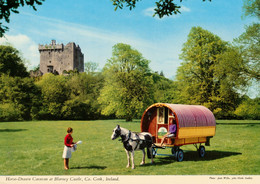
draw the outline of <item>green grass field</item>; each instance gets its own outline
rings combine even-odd
[[[206,146],[206,154],[205,158],[199,158],[197,151],[193,145],[188,145],[181,147],[184,151],[184,162],[177,162],[174,157],[169,157],[157,156],[155,159],[155,164],[151,165],[150,160],[146,158],[147,163],[143,166],[139,166],[142,156],[141,152],[135,152],[135,159],[136,169],[126,168],[126,155],[121,142],[110,140],[112,131],[117,124],[132,131],[140,131],[140,121],[126,122],[123,120],[102,120],[98,121],[40,121],[18,122],[0,122],[0,175],[260,175],[260,121],[251,121],[225,120],[217,121],[217,127],[216,134],[211,140],[211,146]],[[64,136],[66,135],[66,130],[70,125],[74,130],[73,137],[75,141],[82,140],[83,142],[73,154],[70,160],[70,170],[66,171],[63,168],[63,161],[62,157]],[[166,149],[162,151],[169,154],[171,149]]]

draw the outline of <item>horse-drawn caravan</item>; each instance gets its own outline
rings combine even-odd
[[[159,148],[171,148],[172,156],[176,156],[177,161],[182,161],[184,156],[183,152],[180,148],[180,146],[190,144],[194,144],[198,151],[200,157],[204,157],[205,153],[205,148],[202,144],[203,142],[207,146],[209,146],[209,140],[215,135],[216,127],[216,123],[215,118],[212,112],[204,106],[194,105],[168,104],[164,103],[156,103],[147,108],[144,112],[142,116],[141,123],[141,132],[148,132],[152,135],[154,146],[153,152],[153,156],[158,155],[163,155],[158,153]],[[163,137],[169,130],[172,124],[176,124],[176,131],[173,136],[173,137],[166,139],[165,143],[161,147],[161,141]]]

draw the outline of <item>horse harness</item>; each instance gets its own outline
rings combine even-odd
[[[140,138],[136,132],[135,134],[137,138],[138,139],[135,139],[131,138],[132,132],[131,133],[130,129],[127,137],[124,135],[120,135],[122,139],[121,140],[124,145],[124,147],[129,151],[138,149],[137,148],[137,147],[141,141],[146,142],[150,140],[140,139]],[[132,145],[130,145],[129,141],[136,142],[136,145],[134,149],[132,149]]]

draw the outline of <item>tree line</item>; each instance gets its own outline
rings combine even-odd
[[[241,44],[244,34],[236,41],[237,46],[224,41],[216,35],[200,27],[193,27],[190,32],[182,50],[180,57],[183,61],[177,71],[175,80],[168,79],[161,73],[152,71],[149,66],[150,61],[144,58],[140,52],[127,44],[119,43],[113,46],[112,56],[100,72],[96,72],[97,64],[92,62],[86,63],[86,72],[81,73],[75,72],[65,75],[46,74],[40,77],[30,77],[18,51],[10,46],[0,45],[0,121],[35,120],[86,120],[116,118],[123,118],[130,122],[133,118],[140,118],[145,109],[155,102],[204,105],[210,109],[218,119],[259,119],[260,102],[259,98],[252,99],[245,95],[246,90],[252,81],[259,82],[259,64],[259,55],[255,56],[254,51],[246,52],[246,48]],[[254,55],[255,61],[251,59]]]
[[[86,73],[70,72],[66,75],[60,75],[46,74],[41,77],[31,78],[18,51],[10,46],[0,45],[0,121],[14,121],[18,120],[45,119],[51,120],[56,119],[73,119],[78,120],[108,118],[125,118],[128,122],[134,118],[140,118],[144,110],[153,103],[159,102],[203,105],[209,108],[217,118],[259,119],[260,106],[259,97],[252,99],[245,94],[249,86],[253,84],[259,86],[260,72],[259,56],[260,52],[260,30],[259,22],[247,25],[245,32],[231,43],[226,42],[216,35],[200,27],[192,27],[179,59],[183,61],[177,71],[175,80],[170,80],[164,77],[163,72],[159,73],[151,70],[149,66],[150,61],[144,58],[141,53],[127,44],[119,43],[114,46],[112,55],[100,73],[95,71],[97,64],[92,62],[86,62]],[[3,1],[0,5],[1,12],[0,20],[4,19],[8,23],[11,12],[18,13],[18,8],[25,5],[33,7],[36,11],[36,5],[41,5],[44,0],[23,0],[15,2]],[[170,0],[156,0],[155,15],[161,17],[179,13],[180,6]],[[251,16],[259,20],[259,0],[244,0],[244,17]],[[138,0],[132,1],[112,0],[113,4],[116,8],[121,8],[125,5],[131,9],[135,7]],[[0,38],[9,28],[0,23]]]

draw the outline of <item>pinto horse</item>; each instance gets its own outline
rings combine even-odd
[[[153,143],[151,134],[147,132],[136,133],[121,127],[119,126],[121,125],[117,125],[113,132],[111,136],[111,139],[114,140],[119,137],[121,137],[121,140],[124,146],[126,153],[128,162],[126,167],[128,168],[130,165],[130,159],[129,152],[131,153],[132,167],[133,170],[135,168],[134,159],[134,151],[141,150],[142,150],[143,154],[142,162],[139,164],[141,165],[145,164],[145,150],[143,149],[147,148],[147,154],[151,159],[151,163],[153,163],[152,145]]]

